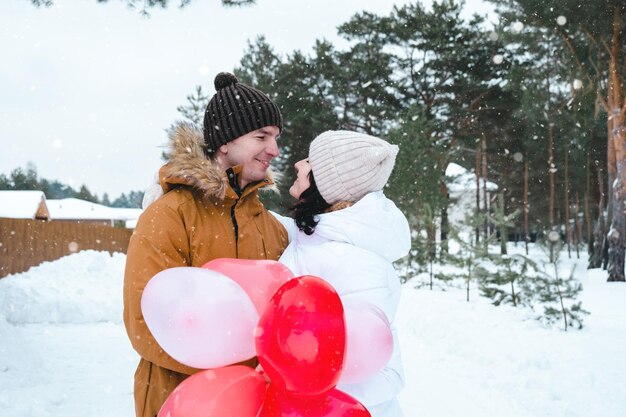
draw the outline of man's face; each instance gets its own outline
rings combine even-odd
[[[273,158],[277,157],[279,154],[277,143],[277,138],[280,132],[278,127],[274,126],[267,126],[262,128],[248,133],[220,147],[220,151],[224,154],[225,163],[229,166],[242,165],[242,171],[239,177],[240,186],[243,188],[250,183],[263,180]]]

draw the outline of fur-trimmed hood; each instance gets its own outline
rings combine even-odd
[[[179,185],[187,185],[200,192],[203,197],[218,200],[223,200],[227,184],[227,179],[223,172],[206,156],[204,151],[205,145],[202,131],[190,123],[180,122],[171,127],[168,131],[169,140],[167,146],[168,162],[159,170],[159,181],[164,193]]]
[[[144,200],[142,205],[144,209],[161,195],[178,186],[183,185],[192,188],[208,201],[223,201],[228,188],[228,180],[226,174],[205,155],[205,145],[202,130],[187,122],[179,122],[171,127],[168,131],[169,140],[167,146],[168,162],[159,170],[158,183],[150,187],[145,193]],[[274,173],[268,169],[266,180],[256,188],[262,187],[277,190],[274,184]],[[239,173],[242,167],[233,167],[235,173]]]

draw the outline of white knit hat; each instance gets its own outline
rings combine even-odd
[[[326,131],[315,138],[312,142],[309,149],[309,161],[319,192],[327,203],[333,204],[339,201],[356,202],[368,193],[382,189],[387,182],[393,168],[398,150],[398,146],[390,144],[382,139],[353,131]]]

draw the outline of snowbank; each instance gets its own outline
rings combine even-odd
[[[65,323],[122,322],[122,290],[125,254],[115,253],[111,257],[107,252],[83,251],[52,262],[46,262],[23,273],[12,275],[0,280],[0,317],[11,323]]]

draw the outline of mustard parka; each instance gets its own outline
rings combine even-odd
[[[134,397],[137,417],[154,417],[172,390],[187,377],[199,370],[181,364],[168,355],[158,344],[145,324],[140,306],[142,292],[148,281],[158,272],[168,268],[183,266],[199,267],[214,258],[278,259],[288,243],[287,233],[283,227],[264,207],[258,198],[258,189],[272,185],[271,178],[246,186],[239,196],[230,184],[242,169],[237,166],[225,172],[219,170],[203,153],[203,133],[189,124],[181,123],[170,131],[169,162],[160,169],[159,180],[164,194],[146,208],[140,217],[129,244],[124,280],[124,322],[132,345],[141,357],[135,374]],[[244,363],[255,367],[256,358]]]

